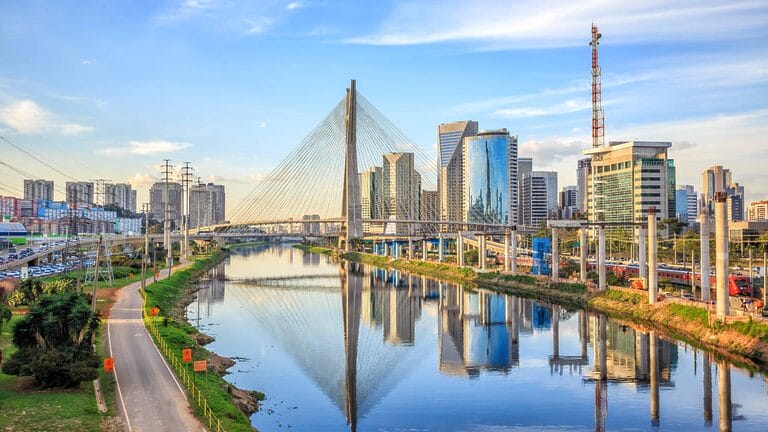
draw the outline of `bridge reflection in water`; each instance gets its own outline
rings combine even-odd
[[[417,326],[427,303],[437,303],[438,370],[444,375],[474,379],[485,373],[506,374],[520,366],[520,336],[546,331],[551,332],[552,346],[547,362],[550,375],[579,374],[586,385],[594,386],[595,430],[605,430],[608,411],[608,382],[632,386],[650,398],[649,424],[657,427],[661,420],[659,388],[673,388],[672,372],[678,362],[678,346],[661,338],[654,332],[607,320],[605,316],[584,311],[569,311],[562,307],[481,289],[476,289],[349,262],[340,262],[337,278],[322,274],[300,278],[273,276],[264,279],[224,278],[224,263],[209,273],[208,289],[199,291],[198,307],[222,300],[226,283],[227,293],[259,307],[244,309],[261,324],[346,417],[350,431],[356,431],[358,422],[411,373],[411,365],[429,355],[430,345],[416,341],[435,336],[426,326]],[[719,406],[728,407],[720,412],[720,430],[731,430],[731,407],[730,368],[726,363],[717,363]],[[703,416],[705,425],[712,423],[712,359],[705,352],[702,360]],[[578,323],[578,348],[572,352],[562,352],[560,345],[560,323],[575,317]],[[317,255],[299,252],[304,265],[317,265],[321,258]]]

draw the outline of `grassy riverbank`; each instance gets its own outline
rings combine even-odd
[[[195,280],[226,257],[229,251],[221,250],[207,255],[198,256],[192,265],[174,274],[169,278],[149,285],[145,291],[147,307],[160,307],[160,314],[153,319],[160,336],[168,345],[171,355],[181,359],[181,353],[183,348],[192,348],[194,360],[207,359],[209,363],[214,364],[222,358],[205,349],[196,341],[200,340],[198,331],[184,320],[179,312],[185,305],[181,304],[188,295]],[[195,377],[195,386],[207,401],[207,405],[216,417],[221,420],[222,428],[230,432],[254,430],[248,418],[235,404],[233,393],[239,392],[218,373],[197,373]],[[191,401],[195,398],[190,397],[191,404],[200,418],[204,418],[204,410]]]
[[[413,273],[504,292],[520,296],[596,310],[619,318],[658,327],[670,334],[691,343],[717,351],[737,362],[750,367],[768,370],[768,324],[749,321],[726,324],[711,319],[708,311],[702,307],[665,301],[653,306],[648,303],[646,294],[616,289],[610,289],[604,292],[590,292],[585,285],[578,283],[553,283],[547,279],[524,275],[510,275],[497,272],[479,273],[470,268],[424,261],[396,259],[354,252],[338,252],[332,249],[300,245],[299,248],[315,253],[337,256],[341,258],[382,267],[388,267]]]

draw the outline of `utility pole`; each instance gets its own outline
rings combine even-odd
[[[192,173],[193,169],[190,165],[190,162],[184,162],[182,169],[183,201],[182,229],[183,235],[182,248],[182,256],[186,258],[189,256],[189,224],[190,202],[190,185],[192,182]]]
[[[146,289],[146,271],[148,263],[149,256],[148,252],[149,244],[149,209],[150,203],[142,203],[142,210],[145,216],[145,232],[144,253],[142,257],[142,280],[141,285],[142,289]]]
[[[164,163],[162,167],[162,176],[164,183],[163,206],[163,231],[164,247],[166,251],[166,266],[170,267],[171,263],[172,247],[170,228],[169,199],[169,184],[172,173],[172,166],[169,159],[164,159]]]
[[[94,272],[94,281],[92,295],[92,310],[95,311],[96,303],[96,292],[100,275],[99,271],[99,267],[102,254],[102,248],[103,236],[99,235],[98,245],[97,243],[96,258]]]

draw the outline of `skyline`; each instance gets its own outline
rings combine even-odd
[[[535,170],[557,170],[561,187],[576,184],[576,162],[590,145],[590,25],[593,20],[604,34],[600,48],[607,141],[642,139],[673,142],[669,156],[677,161],[677,184],[691,184],[700,192],[702,171],[715,164],[732,169],[735,180],[746,187],[747,202],[768,198],[768,175],[754,160],[768,160],[768,6],[748,2],[724,3],[645,2],[643,6],[593,0],[577,6],[555,1],[549,10],[539,10],[532,1],[509,7],[503,2],[446,2],[440,9],[427,2],[381,2],[369,3],[270,1],[255,5],[229,1],[189,0],[182,2],[122,2],[96,7],[80,4],[35,2],[1,5],[0,38],[9,64],[0,76],[0,135],[42,157],[46,162],[78,180],[105,178],[118,182],[130,181],[139,192],[138,202],[147,202],[150,179],[159,179],[158,166],[165,157],[177,164],[190,160],[203,180],[227,185],[228,212],[337,104],[350,77],[357,79],[361,92],[435,160],[437,124],[460,120],[477,120],[487,129],[506,128],[520,137],[520,157],[533,157]],[[0,140],[4,161],[62,186],[67,179]],[[2,167],[0,186],[22,189],[22,178]]]

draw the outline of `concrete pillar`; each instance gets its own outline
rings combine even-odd
[[[510,267],[510,234],[507,232],[504,237],[504,269],[505,271],[509,271]]]
[[[651,423],[653,427],[658,427],[660,423],[659,385],[658,345],[657,347],[658,340],[655,331],[650,331],[650,385],[651,401],[650,405],[651,413]]]
[[[551,232],[551,277],[552,281],[557,281],[559,274],[559,246],[557,228],[552,227]]]
[[[443,262],[444,256],[444,243],[443,234],[439,232],[438,237],[438,262]]]
[[[516,231],[512,231],[510,241],[511,239],[511,255],[510,270],[512,274],[517,274],[517,235]]]
[[[706,208],[701,215],[700,228],[700,251],[701,295],[701,301],[710,302],[711,288],[711,281],[710,276],[711,272],[710,259],[710,247],[709,243],[710,237],[710,224],[709,217]]]
[[[598,227],[598,287],[601,291],[607,288],[606,281],[606,260],[605,237],[605,228],[603,224]]]
[[[763,300],[764,308],[768,306],[768,251],[764,251],[763,258]]]
[[[553,318],[552,316],[552,330],[553,334],[552,338],[553,344],[553,358],[558,359],[559,357],[559,307],[553,304],[552,309]]]
[[[645,225],[641,225],[638,231],[638,258],[639,272],[638,274],[640,278],[645,278],[647,283],[648,272],[647,265],[647,252],[646,248],[647,244],[647,230]]]
[[[583,227],[579,231],[580,237],[579,241],[580,247],[580,279],[583,283],[587,281],[587,246],[587,229]]]
[[[428,248],[427,250],[428,244],[426,240],[423,240],[422,243],[422,259],[423,261],[427,261],[428,255]]]
[[[462,235],[460,231],[458,234],[457,241],[457,245],[456,249],[457,251],[457,265],[463,268],[464,264],[464,240]]]
[[[729,241],[728,234],[728,227],[726,203],[726,195],[723,193],[716,193],[715,200],[715,225],[716,259],[716,287],[717,319],[723,319],[729,314],[728,269],[729,256],[728,245]]]
[[[657,251],[656,214],[655,209],[651,208],[648,214],[648,294],[649,304],[655,304],[657,299],[658,287]]]
[[[732,428],[732,417],[731,394],[730,366],[723,362],[718,362],[717,367],[717,372],[720,421],[720,432],[730,432]]]
[[[479,246],[480,246],[478,254],[479,265],[481,270],[487,270],[486,247],[486,238],[484,234],[479,237]]]
[[[702,373],[703,379],[703,406],[704,424],[708,426],[712,424],[713,415],[712,406],[712,383],[710,359],[710,355],[705,350],[703,353]]]
[[[408,241],[408,249],[407,253],[408,255],[407,257],[409,260],[414,258],[414,252],[412,239],[409,236]]]
[[[588,337],[589,339],[588,330],[588,317],[586,311],[582,310],[579,313],[579,332],[581,347],[581,355],[582,359],[588,359],[587,347]]]

